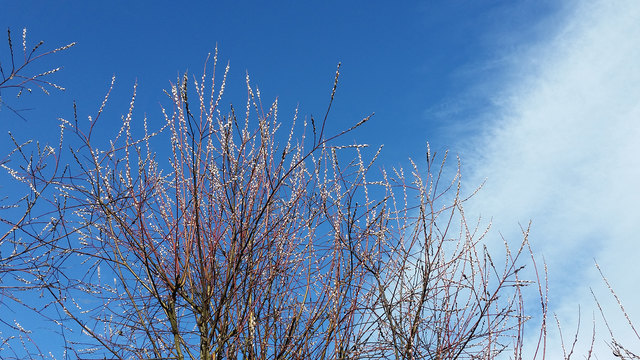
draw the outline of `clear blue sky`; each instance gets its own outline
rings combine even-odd
[[[17,100],[5,91],[2,99],[18,108],[35,108],[23,113],[27,122],[1,108],[0,121],[20,138],[57,139],[58,117],[72,118],[72,101],[76,99],[82,118],[95,113],[114,73],[118,80],[106,114],[116,127],[121,114],[126,113],[133,84],[138,83],[137,117],[146,113],[152,124],[161,125],[160,102],[166,103],[162,91],[185,70],[199,75],[206,55],[218,45],[220,62],[231,66],[226,95],[227,103],[244,104],[246,94],[244,78],[247,71],[267,102],[279,97],[281,120],[286,123],[299,103],[301,116],[324,114],[327,105],[337,62],[342,62],[341,81],[328,126],[341,130],[375,111],[373,120],[343,141],[385,145],[379,167],[406,166],[408,157],[421,158],[427,140],[438,150],[450,149],[461,154],[471,187],[487,178],[487,186],[469,206],[468,213],[493,219],[495,236],[518,237],[518,224],[533,219],[532,245],[549,263],[553,307],[568,324],[575,324],[577,303],[583,304],[583,324],[591,321],[589,286],[602,288],[591,263],[594,258],[602,263],[633,316],[640,320],[640,301],[634,293],[640,285],[627,271],[637,266],[640,184],[640,110],[637,99],[640,92],[640,8],[635,1],[432,1],[412,2],[364,1],[270,2],[84,1],[0,1],[0,25],[11,28],[18,42],[20,30],[26,26],[31,44],[44,39],[48,49],[74,41],[79,44],[66,53],[50,57],[43,65],[65,66],[54,79],[68,90],[46,97],[38,93]],[[0,132],[0,151],[9,150],[9,138]],[[6,63],[6,44],[2,38],[0,60]],[[550,343],[557,347],[557,337],[550,332]],[[597,342],[605,354],[610,354],[602,341]],[[613,313],[617,306],[602,302]]]

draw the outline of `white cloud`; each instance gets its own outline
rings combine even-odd
[[[640,149],[640,1],[593,1],[577,3],[564,18],[565,24],[523,54],[514,55],[511,80],[500,85],[500,95],[492,100],[499,104],[494,112],[482,117],[490,120],[487,131],[463,151],[468,176],[467,185],[476,185],[487,177],[486,186],[467,207],[467,213],[493,218],[493,229],[508,238],[517,239],[520,223],[526,225],[530,219],[534,222],[530,239],[537,255],[543,255],[549,266],[551,311],[557,313],[569,338],[575,328],[579,303],[582,310],[582,332],[577,357],[581,358],[589,345],[594,307],[589,288],[594,287],[619,339],[636,351],[640,351],[640,341],[628,328],[593,265],[593,258],[598,261],[640,330],[640,276],[637,265],[640,261]],[[604,345],[609,335],[596,312],[598,323],[596,345],[601,356],[610,357],[612,352]],[[550,331],[549,355],[559,352],[556,332]],[[550,318],[549,327],[556,327]]]

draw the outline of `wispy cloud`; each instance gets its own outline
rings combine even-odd
[[[640,1],[592,1],[578,3],[572,8],[565,8],[564,23],[519,55],[512,55],[510,72],[498,86],[500,93],[492,99],[498,105],[482,119],[488,119],[482,134],[462,150],[470,177],[466,184],[477,184],[487,177],[486,186],[467,207],[467,212],[493,219],[493,229],[507,238],[518,239],[519,224],[533,223],[530,239],[534,249],[549,265],[551,312],[556,312],[569,336],[575,328],[579,304],[582,311],[582,342],[577,346],[584,351],[589,345],[593,316],[598,322],[596,345],[603,357],[611,354],[605,343],[609,334],[601,321],[589,289],[593,287],[621,341],[631,341],[637,351],[639,341],[629,330],[594,267],[594,259],[599,262],[630,314],[640,328],[640,306],[638,266],[640,251],[640,99]],[[559,350],[557,334],[551,330],[549,348],[551,355]]]

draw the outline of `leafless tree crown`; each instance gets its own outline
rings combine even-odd
[[[442,176],[447,154],[438,157],[427,147],[426,159],[413,164],[408,175],[402,169],[372,171],[378,153],[361,144],[342,145],[342,138],[371,119],[367,117],[338,134],[327,134],[328,109],[323,119],[299,119],[296,111],[288,131],[281,128],[277,99],[265,110],[259,92],[247,78],[247,103],[240,109],[220,110],[229,66],[225,67],[216,84],[217,52],[198,78],[185,75],[170,86],[162,126],[152,132],[146,119],[134,116],[135,86],[129,108],[109,140],[95,130],[103,115],[108,93],[97,113],[86,122],[78,119],[62,120],[58,146],[26,146],[14,139],[15,149],[2,166],[30,192],[17,206],[25,211],[19,221],[2,220],[11,227],[1,237],[2,295],[42,316],[64,343],[67,356],[83,358],[152,359],[486,359],[508,352],[521,359],[525,320],[522,287],[528,283],[518,276],[525,263],[535,265],[528,256],[527,230],[517,247],[494,259],[482,242],[487,230],[464,216],[459,162],[452,180]],[[17,336],[0,335],[5,358],[39,357],[46,352],[21,324],[4,322]],[[339,74],[337,70],[329,104],[334,100]],[[546,291],[540,287],[542,306],[546,315]],[[24,293],[38,294],[38,301],[26,301]],[[15,80],[19,68],[11,68]]]

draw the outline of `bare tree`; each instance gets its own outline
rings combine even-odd
[[[56,224],[36,207],[46,198],[57,174],[58,159],[52,146],[43,146],[30,140],[19,142],[9,133],[14,148],[8,155],[0,159],[0,165],[17,184],[12,184],[11,191],[0,195],[0,222],[5,227],[0,232],[0,311],[27,312],[34,309],[25,303],[25,291],[41,288],[42,283],[37,275],[60,263],[52,254],[56,247],[42,234]],[[27,43],[26,29],[22,30],[21,51],[17,50],[12,41],[11,31],[7,29],[9,62],[0,64],[0,107],[8,109],[23,120],[20,110],[7,103],[6,96],[14,92],[18,98],[25,92],[30,93],[33,88],[38,88],[48,95],[50,89],[65,90],[49,80],[50,76],[59,71],[60,67],[41,72],[34,72],[33,65],[42,58],[68,49],[76,44],[72,43],[49,51],[42,51],[43,40],[28,50]],[[19,343],[21,348],[34,347],[37,354],[43,353],[31,339],[30,332],[16,320],[10,322],[8,316],[1,316],[0,321],[0,352],[7,355],[15,349],[8,344],[12,342]]]
[[[296,111],[289,133],[280,132],[277,100],[265,111],[258,90],[247,81],[248,100],[240,114],[232,106],[226,115],[219,110],[229,66],[225,68],[220,84],[215,87],[217,54],[213,58],[213,70],[190,80],[186,74],[167,91],[171,106],[163,111],[165,124],[156,132],[149,131],[145,117],[138,137],[133,127],[135,94],[120,127],[109,142],[94,133],[109,95],[87,125],[76,118],[62,121],[61,143],[56,150],[47,146],[42,163],[50,156],[56,165],[50,177],[41,176],[46,167],[37,167],[32,178],[23,176],[28,167],[17,169],[15,176],[30,185],[55,187],[42,206],[38,224],[15,222],[34,244],[46,244],[48,257],[30,275],[51,302],[35,309],[54,323],[69,353],[83,358],[154,359],[454,359],[493,358],[508,350],[521,359],[523,327],[526,320],[519,271],[531,260],[521,258],[528,250],[527,231],[515,251],[507,250],[502,266],[481,243],[487,230],[468,223],[463,210],[460,168],[450,182],[442,178],[446,154],[440,163],[428,149],[424,173],[415,163],[409,178],[401,170],[375,175],[371,170],[380,149],[371,155],[365,144],[341,145],[343,137],[366,122],[369,116],[336,135],[328,135],[325,127],[338,82],[337,71],[326,115],[318,122],[312,117],[300,125]],[[58,167],[68,142],[75,144],[67,154],[69,165]],[[543,312],[547,300],[541,288]]]
[[[376,333],[374,357],[404,359],[493,359],[508,351],[517,359],[522,357],[524,323],[529,319],[524,313],[522,287],[533,282],[520,279],[519,274],[527,262],[535,268],[535,259],[523,263],[521,256],[531,254],[528,242],[528,229],[523,231],[523,239],[514,252],[505,240],[505,258],[501,260],[493,258],[483,241],[490,227],[480,228],[480,221],[470,225],[464,213],[463,203],[471,197],[461,197],[460,160],[453,180],[447,181],[441,177],[447,156],[446,152],[439,165],[427,144],[426,171],[422,173],[414,162],[410,184],[402,171],[396,171],[390,180],[385,173],[383,184],[387,187],[389,215],[384,218],[383,232],[378,240],[385,252],[383,256],[359,259],[370,275],[371,303],[368,307],[374,313],[366,331]],[[546,318],[546,295],[540,287],[542,318]],[[539,346],[543,346],[545,326],[543,322]],[[538,351],[533,348],[527,358],[537,358]],[[540,276],[536,275],[535,282],[541,285]]]
[[[64,88],[49,80],[51,75],[61,70],[61,67],[52,68],[45,71],[34,73],[31,69],[38,60],[42,58],[68,49],[75,45],[75,42],[47,51],[42,51],[41,47],[45,41],[40,41],[28,51],[27,48],[27,31],[25,27],[22,32],[21,52],[14,47],[10,29],[7,29],[9,57],[8,63],[4,67],[0,61],[0,65],[0,107],[4,106],[20,118],[25,119],[20,113],[22,109],[17,109],[8,104],[2,96],[14,89],[17,97],[20,97],[24,92],[31,93],[34,88],[38,88],[44,93],[48,95],[50,89],[64,90]]]

